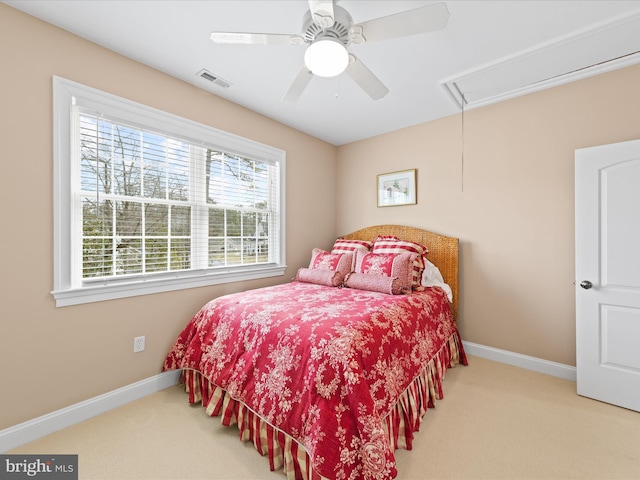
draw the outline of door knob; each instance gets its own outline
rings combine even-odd
[[[592,288],[593,284],[589,281],[587,280],[583,280],[580,284],[580,286],[584,289],[588,289]]]

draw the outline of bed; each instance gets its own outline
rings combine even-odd
[[[456,324],[458,305],[458,240],[413,227],[386,225],[365,228],[339,238],[330,250],[312,249],[309,267],[300,268],[292,282],[218,297],[207,303],[187,324],[165,359],[163,370],[179,369],[190,403],[201,403],[208,415],[220,417],[224,426],[236,425],[242,441],[251,441],[259,453],[268,457],[271,470],[283,469],[288,479],[393,479],[397,474],[394,452],[397,448],[411,449],[414,433],[418,430],[428,408],[443,397],[442,384],[447,369],[467,362]]]

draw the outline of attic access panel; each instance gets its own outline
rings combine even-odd
[[[442,86],[459,108],[472,108],[490,104],[536,91],[563,84],[634,64],[640,63],[640,12],[575,34],[548,42],[457,75],[441,81]],[[576,45],[580,45],[581,49],[575,49]]]

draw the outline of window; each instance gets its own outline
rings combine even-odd
[[[285,155],[283,151],[117,97],[58,77],[54,78],[54,292],[57,306],[61,306],[284,274],[284,171]]]

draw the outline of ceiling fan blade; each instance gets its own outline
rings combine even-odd
[[[304,43],[304,39],[300,35],[278,34],[250,33],[218,32],[211,33],[210,38],[214,43],[221,44],[252,44],[275,45],[283,45],[287,46],[292,45],[301,45]]]
[[[448,22],[449,12],[445,3],[442,2],[371,20],[352,26],[350,30],[350,36],[353,43],[360,43],[384,40],[402,37],[435,31],[444,28]]]
[[[372,99],[377,100],[385,96],[389,91],[387,87],[360,61],[353,54],[349,54],[350,62],[345,71]]]
[[[292,103],[298,100],[298,99],[304,91],[314,75],[312,73],[305,65],[299,72],[289,89],[281,101],[285,102]]]
[[[324,29],[333,26],[334,22],[334,5],[333,0],[309,0],[309,4],[312,20],[320,27]]]

